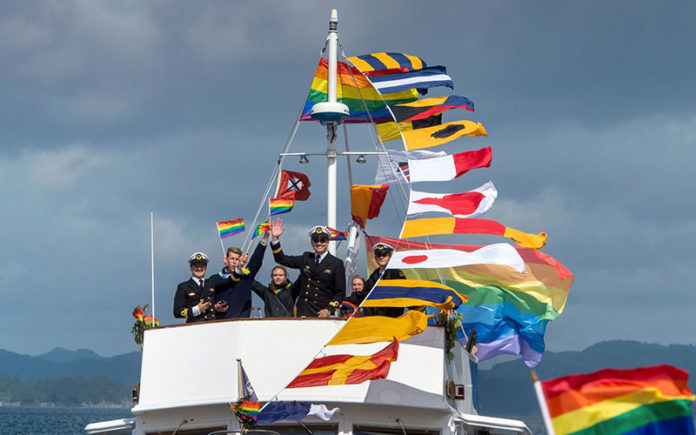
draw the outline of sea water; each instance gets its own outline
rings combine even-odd
[[[51,407],[0,407],[0,434],[4,435],[55,434],[84,434],[84,427],[90,423],[101,421],[132,417],[131,409],[109,408],[73,408]]]

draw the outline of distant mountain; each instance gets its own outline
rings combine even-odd
[[[0,404],[37,405],[43,405],[50,404],[54,406],[102,406],[107,405],[123,407],[129,407],[131,403],[131,389],[121,385],[106,377],[70,378],[64,378],[57,380],[50,380],[27,382],[23,382],[15,377],[8,377],[0,375]]]
[[[69,350],[61,347],[57,347],[46,353],[37,356],[38,358],[42,358],[55,363],[63,363],[77,361],[83,359],[98,359],[102,357],[93,351],[88,349]]]
[[[24,355],[0,349],[0,375],[15,376],[20,380],[25,382],[30,381],[55,380],[63,378],[75,378],[105,376],[117,383],[131,388],[139,381],[141,360],[141,353],[137,351],[111,357],[102,357],[89,350],[68,351],[55,349],[47,354],[36,356]]]
[[[587,373],[606,368],[617,368],[621,369],[662,364],[669,364],[687,370],[690,374],[690,388],[696,392],[696,345],[671,345],[667,346],[629,341],[617,340],[597,343],[581,351],[553,352],[545,352],[541,364],[535,369],[541,380],[578,373]],[[478,398],[480,412],[487,415],[510,416],[537,416],[541,418],[533,388],[529,369],[518,359],[497,364],[487,370],[478,370],[479,389]]]

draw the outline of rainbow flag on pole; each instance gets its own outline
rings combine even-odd
[[[237,219],[225,221],[217,222],[218,229],[220,238],[223,239],[241,233],[245,231],[245,224],[243,218],[237,218]]]
[[[540,382],[535,380],[535,389],[549,433],[557,435],[642,434],[664,435],[671,434],[694,435],[694,424],[690,406],[695,398],[688,385],[688,372],[669,365],[656,366],[624,370],[606,369],[592,373],[566,376]]]
[[[350,112],[349,116],[342,121],[346,123],[356,123],[383,122],[394,121],[386,105],[391,105],[411,102],[418,99],[418,94],[415,88],[392,93],[380,94],[361,71],[343,62],[337,62],[337,101],[347,105]],[[311,110],[316,103],[328,101],[328,60],[321,59],[317,68],[300,120],[305,121],[312,121]]]
[[[294,191],[288,193],[291,194],[286,194],[276,198],[269,198],[269,215],[272,216],[276,215],[290,212],[293,208],[295,203],[294,195]]]
[[[260,411],[261,403],[256,401],[242,401],[239,407],[238,418],[243,421],[249,422],[253,422],[257,421],[259,412]]]

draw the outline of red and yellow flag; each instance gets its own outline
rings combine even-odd
[[[484,219],[445,217],[439,218],[425,218],[405,221],[401,233],[400,238],[408,238],[446,234],[482,234],[502,236],[511,239],[521,246],[532,249],[538,249],[543,248],[546,242],[547,234],[543,232],[538,234],[526,233],[506,226],[496,221]]]
[[[395,338],[391,344],[373,355],[333,355],[313,360],[286,388],[297,388],[332,385],[359,384],[369,380],[386,378],[389,372],[391,362],[396,361],[398,356],[398,342]]]
[[[367,220],[377,217],[380,213],[381,207],[386,197],[389,185],[385,184],[383,185],[355,185],[351,187],[351,212],[353,220],[363,228],[365,227]]]

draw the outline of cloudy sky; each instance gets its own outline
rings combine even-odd
[[[157,315],[164,324],[177,323],[170,312],[176,284],[188,278],[187,256],[200,249],[212,256],[211,270],[221,267],[222,254],[213,223],[241,216],[251,221],[277,158],[304,101],[326,34],[330,7],[339,7],[341,40],[347,56],[387,50],[420,55],[431,65],[444,64],[455,81],[455,93],[474,100],[478,111],[451,114],[447,120],[472,119],[486,125],[488,138],[465,138],[443,148],[448,153],[492,145],[495,159],[491,168],[470,173],[439,191],[464,191],[493,179],[500,197],[488,216],[524,231],[550,233],[545,252],[562,261],[576,276],[564,314],[549,326],[546,346],[552,350],[580,349],[598,340],[621,338],[663,343],[695,343],[696,295],[693,284],[696,232],[693,159],[696,140],[695,31],[692,21],[696,8],[694,2],[607,1],[449,1],[252,2],[224,1],[13,1],[0,2],[0,241],[0,288],[4,306],[0,320],[0,348],[37,355],[56,346],[93,349],[106,356],[136,350],[130,332],[132,307],[150,302],[149,211],[155,210]],[[316,158],[307,166],[288,160],[286,168],[305,171],[313,181],[312,198],[287,216],[286,246],[295,252],[306,247],[305,228],[325,221],[325,163]],[[302,124],[292,151],[320,152],[325,146],[323,129],[313,124]],[[395,237],[398,217],[387,200],[385,215],[369,224],[368,232]],[[350,126],[352,149],[373,150],[365,126]],[[375,160],[355,168],[356,183],[370,184],[375,172]],[[345,180],[340,186],[339,228],[349,223]],[[346,177],[345,162],[339,162],[339,176]]]

